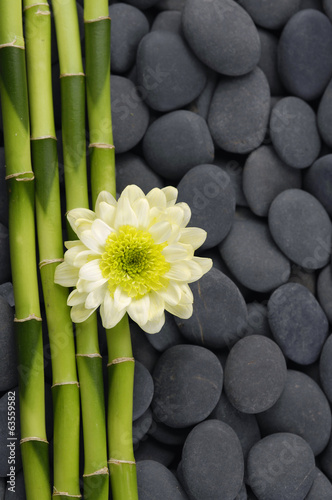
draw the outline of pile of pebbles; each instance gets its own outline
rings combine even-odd
[[[192,210],[191,225],[205,228],[208,237],[197,255],[212,257],[215,266],[192,288],[195,300],[193,317],[185,321],[168,315],[162,332],[150,336],[132,324],[133,351],[136,359],[133,432],[140,500],[305,500],[332,500],[332,450],[331,427],[332,381],[332,272],[331,268],[332,204],[332,10],[330,0],[281,0],[273,3],[262,0],[129,0],[111,3],[112,33],[111,91],[118,192],[133,182],[147,192],[153,187],[177,186],[180,200],[189,203]],[[13,298],[9,261],[7,200],[6,195],[3,138],[0,133],[0,445],[5,451],[8,391],[18,390],[13,332]],[[0,452],[0,499],[25,499],[21,470],[17,475],[17,495],[6,492],[7,456]],[[51,370],[45,331],[45,363],[48,437],[52,443]],[[61,146],[58,65],[55,40],[53,58],[55,117]],[[107,363],[106,343],[101,331],[101,351]],[[80,0],[78,10],[83,44],[82,4]],[[17,471],[21,468],[20,452],[17,448]],[[60,174],[63,169],[60,150]]]

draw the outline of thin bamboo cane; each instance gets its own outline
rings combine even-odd
[[[6,163],[6,171],[9,188],[9,222],[12,275],[15,299],[15,319],[18,359],[20,408],[21,422],[21,447],[26,494],[27,500],[42,498],[46,500],[51,498],[51,492],[49,478],[48,449],[45,426],[43,348],[36,265],[34,211],[34,185],[30,157],[29,116],[25,61],[25,51],[22,27],[22,9],[21,0],[0,0],[0,89],[2,106]]]
[[[115,162],[115,152],[113,142],[110,93],[110,23],[107,0],[85,0],[84,7],[85,34],[86,76],[88,115],[91,153],[91,187],[93,203],[101,190],[105,190],[116,196]],[[110,363],[108,367],[109,377],[108,400],[108,434],[109,462],[113,500],[138,500],[135,458],[133,454],[132,435],[132,414],[134,371],[129,325],[127,315],[123,320],[113,329],[106,330],[108,349],[108,355]],[[112,364],[114,358],[121,359],[120,363]]]
[[[54,419],[54,495],[63,498],[80,498],[79,479],[79,431],[80,413],[79,390],[76,371],[75,349],[72,324],[67,303],[67,290],[54,283],[54,272],[63,254],[59,182],[56,141],[53,114],[51,71],[51,41],[50,10],[47,1],[38,4],[33,0],[24,0],[26,44],[31,128],[32,154],[36,183],[36,208],[41,278],[43,290],[52,360]]]
[[[75,0],[68,0],[65,4],[59,0],[53,0],[53,6],[58,44],[61,78],[63,134],[66,198],[68,210],[79,207],[88,209],[88,196],[85,153],[85,94],[84,77],[82,65],[76,6]],[[93,314],[86,322],[76,325],[76,345],[78,374],[80,383],[84,448],[84,499],[89,500],[108,500],[109,484],[107,462],[107,450],[105,410],[102,365],[98,342],[97,315]]]

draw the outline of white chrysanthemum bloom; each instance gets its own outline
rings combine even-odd
[[[99,193],[94,212],[88,209],[72,209],[67,215],[69,223],[80,240],[65,242],[66,250],[63,261],[55,270],[55,283],[68,287],[74,287],[68,298],[73,322],[80,323],[87,319],[99,306],[104,328],[112,328],[120,321],[126,312],[145,332],[152,333],[160,332],[165,320],[165,310],[181,318],[190,318],[193,310],[193,296],[188,284],[197,280],[212,267],[211,259],[196,257],[193,252],[206,240],[206,232],[199,228],[187,227],[191,214],[189,206],[185,203],[176,203],[178,193],[175,187],[154,188],[146,196],[138,186],[132,185],[126,187],[117,201],[106,191]]]

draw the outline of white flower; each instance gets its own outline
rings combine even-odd
[[[190,318],[193,310],[193,296],[188,284],[197,280],[212,267],[211,259],[196,257],[193,252],[206,240],[206,232],[199,228],[187,227],[191,214],[189,206],[185,203],[176,203],[177,191],[174,187],[154,188],[146,196],[138,186],[132,185],[125,188],[117,202],[112,195],[105,191],[100,193],[96,202],[95,212],[87,209],[72,209],[67,215],[69,223],[79,239],[65,243],[66,249],[64,260],[56,269],[55,282],[60,285],[74,288],[68,298],[73,322],[80,323],[87,319],[99,306],[104,328],[112,328],[120,321],[126,312],[147,333],[156,333],[161,329],[165,321],[164,310],[182,318]]]

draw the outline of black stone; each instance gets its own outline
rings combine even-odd
[[[322,349],[320,357],[319,366],[319,372],[321,385],[326,396],[332,404],[332,362],[331,364],[332,356],[332,334],[327,339]]]
[[[330,500],[332,497],[332,484],[324,474],[316,467],[316,474],[312,485],[309,492],[305,498],[305,500]]]
[[[316,159],[320,151],[321,145],[320,137],[318,132],[315,113],[311,107],[303,100],[297,97],[291,96],[280,99],[275,105],[272,110],[270,118],[270,127],[269,131],[272,143],[281,160],[292,167],[301,169],[310,166]]]
[[[155,390],[152,405],[152,410],[156,419],[171,427],[178,428],[187,427],[202,421],[212,412],[218,401],[222,390],[223,374],[221,366],[216,356],[206,348],[193,345],[178,345],[170,348],[161,355],[154,369],[153,376]]]
[[[123,153],[128,151],[138,144],[143,137],[149,123],[149,110],[132,81],[121,76],[112,75],[111,92],[112,122],[113,135],[115,148],[116,153]]]
[[[200,250],[211,248],[219,244],[227,235],[231,227],[234,218],[235,210],[235,193],[229,175],[216,165],[208,164],[204,164],[191,168],[189,172],[184,175],[177,187],[178,191],[178,201],[187,203],[191,210],[191,218],[188,226],[198,227],[204,229],[207,233],[207,237]]]
[[[283,432],[271,435],[264,438],[254,445],[249,454],[248,461],[248,471],[250,487],[260,500],[303,500],[311,487],[315,476],[315,463],[314,456],[310,447],[299,435]]]
[[[217,405],[208,418],[211,419],[217,419],[229,425],[235,432],[240,442],[242,449],[245,462],[246,462],[249,451],[254,444],[261,439],[261,435],[255,415],[252,414],[248,414],[238,411],[229,401],[226,394],[222,393]]]
[[[166,112],[180,108],[189,103],[201,93],[206,83],[206,70],[202,64],[191,51],[180,35],[170,31],[158,31],[149,32],[141,41],[138,48],[136,61],[137,67],[137,81],[142,95],[149,106],[158,111]]]
[[[217,80],[217,74],[210,69],[207,73],[207,81],[205,86],[203,90],[197,98],[186,107],[188,110],[196,113],[206,120],[207,120],[212,98],[216,86]]]
[[[301,0],[279,0],[278,2],[266,3],[265,0],[238,0],[238,2],[250,15],[255,23],[267,29],[281,29],[286,23],[299,9]]]
[[[328,321],[324,312],[316,299],[306,287],[297,283],[288,283],[281,286],[273,292],[268,302],[268,320],[275,340],[281,348],[286,357],[299,364],[307,365],[315,362],[318,358],[324,343],[328,335]]]
[[[180,35],[181,33],[181,12],[177,10],[171,10],[169,11],[163,11],[156,16],[153,23],[151,27],[151,31],[155,31],[159,30],[166,31],[170,31],[176,33]]]
[[[258,65],[265,75],[267,79],[269,84],[270,90],[272,96],[280,96],[284,94],[285,90],[282,85],[279,75],[278,71],[277,54],[278,43],[278,39],[275,34],[263,29],[258,29],[261,45],[261,56]]]
[[[260,53],[260,42],[257,30],[252,20],[245,10],[232,0],[225,0],[221,2],[217,0],[212,0],[205,2],[198,0],[187,0],[184,7],[182,21],[184,34],[191,47],[198,57],[210,68],[225,75],[234,76],[242,75],[251,71],[259,61]]]
[[[171,347],[175,345],[185,343],[185,339],[181,334],[175,322],[175,317],[166,311],[165,316],[165,323],[161,330],[154,334],[145,334],[147,339],[156,350],[162,352]]]
[[[156,5],[156,9],[157,8],[161,10],[175,10],[182,11],[185,4],[185,0],[159,0]]]
[[[135,458],[137,463],[144,460],[152,460],[158,462],[167,467],[172,463],[176,456],[176,448],[162,444],[152,438],[153,437],[148,436],[147,438],[140,442],[138,448],[134,451]]]
[[[7,301],[4,297],[0,297],[0,315],[1,319],[0,326],[0,391],[6,391],[17,385],[18,381],[17,367],[16,350],[13,318],[14,320],[14,314],[13,310],[9,305]]]
[[[135,62],[136,54],[139,42],[149,31],[149,24],[145,15],[138,8],[122,3],[117,3],[109,6],[109,14],[111,18],[111,72],[117,74],[121,74],[131,69]]]
[[[144,10],[149,8],[155,5],[158,1],[159,0],[124,0],[125,2],[126,3],[138,8],[139,9]]]
[[[179,429],[172,428],[154,419],[150,429],[149,428],[148,434],[160,443],[165,444],[172,446],[176,446],[183,445],[188,434],[191,428],[177,428]]]
[[[13,284],[11,282],[7,282],[0,285],[0,296],[6,299],[7,302],[12,308],[15,304],[13,288]]]
[[[0,284],[10,281],[11,277],[10,257],[9,244],[9,233],[7,227],[0,223]]]
[[[270,339],[260,335],[250,335],[238,341],[231,350],[226,362],[224,384],[226,394],[230,402],[235,408],[244,413],[258,413],[266,410],[276,403],[284,388],[286,380],[287,371],[285,359],[280,349],[276,343]]]
[[[323,9],[325,13],[329,18],[332,23],[332,6],[330,1],[328,0],[322,0],[323,8]]]
[[[153,397],[154,387],[152,378],[147,368],[140,362],[136,361],[135,364],[134,387],[133,404],[133,419],[134,421],[141,417],[149,407]]]
[[[194,297],[194,302],[193,315],[188,319],[174,318],[182,335],[191,343],[217,349],[225,347],[230,347],[240,338],[244,335],[244,328],[247,322],[247,311],[244,299],[237,287],[227,276],[217,269],[213,268],[204,275],[200,280],[192,284],[191,287]]]
[[[234,157],[234,155],[229,155],[223,152],[217,151],[215,159],[214,164],[218,166],[229,175],[235,193],[236,205],[239,206],[243,206],[247,207],[248,203],[245,197],[243,190],[243,169],[244,161],[242,157]]]
[[[249,206],[254,213],[259,216],[267,216],[271,203],[278,194],[287,189],[296,188],[301,188],[301,171],[290,167],[283,162],[276,153],[272,146],[266,146],[264,145],[252,152],[247,159],[243,171],[243,190]]]
[[[290,94],[309,101],[317,98],[322,94],[332,75],[332,60],[330,56],[332,49],[332,28],[330,20],[323,13],[313,9],[305,9],[295,14],[288,22],[281,35],[278,46],[278,66],[280,77],[284,85]]]
[[[186,496],[180,484],[172,472],[163,465],[155,461],[149,460],[138,461],[137,468],[138,495],[140,500],[149,500],[158,498],[162,495],[163,500],[186,500]]]
[[[261,69],[257,67],[250,73],[237,78],[225,77],[221,78],[218,84],[212,99],[208,120],[208,124],[213,138],[218,146],[225,151],[244,154],[256,149],[263,141],[266,134],[270,111],[270,91],[268,82],[264,74]]]
[[[327,146],[332,147],[332,79],[327,86],[320,100],[317,112],[317,124],[319,132],[323,140]]]
[[[319,302],[327,317],[330,323],[332,323],[332,271],[331,264],[330,264],[320,271],[317,282],[317,293]]]
[[[179,110],[164,115],[154,121],[148,128],[143,141],[143,151],[145,159],[153,170],[158,174],[167,179],[179,179],[194,166],[212,162],[214,158],[214,148],[211,136],[205,120],[193,112],[183,110]]]
[[[288,283],[297,283],[304,286],[314,295],[316,294],[316,275],[314,270],[308,270],[301,267],[293,263],[292,262],[291,269],[291,274],[289,278]]]
[[[269,325],[267,308],[265,304],[257,302],[252,302],[247,304],[248,318],[246,328],[246,335],[262,335],[269,338],[273,340],[272,333]]]
[[[316,160],[310,168],[305,173],[303,187],[320,201],[328,213],[332,218],[332,154],[328,154]]]
[[[288,432],[297,434],[307,441],[315,455],[320,454],[324,449],[328,443],[331,431],[331,411],[328,401],[323,392],[315,381],[307,375],[301,372],[293,370],[288,370],[286,383],[283,391],[280,397],[273,407],[266,411],[257,415],[257,419],[262,433],[266,435],[279,432]]]
[[[152,346],[146,338],[145,333],[136,323],[130,323],[130,328],[132,347],[134,359],[142,363],[151,373],[159,357],[158,351],[152,347]]]
[[[152,425],[153,420],[152,417],[152,412],[149,407],[140,417],[133,422],[132,432],[133,434],[133,446],[135,450],[139,444],[139,443],[147,434]]]
[[[290,274],[290,265],[288,260],[281,252],[274,242],[270,234],[267,224],[263,221],[252,217],[242,217],[240,215],[235,217],[232,227],[227,237],[219,246],[221,255],[226,264],[235,277],[245,286],[250,289],[259,292],[269,292],[287,281]]]
[[[319,269],[325,266],[329,262],[331,251],[332,229],[331,221],[326,211],[319,201],[312,195],[300,189],[288,189],[279,194],[273,201],[270,207],[268,218],[269,227],[274,240],[282,252],[291,260],[300,266],[306,269]]]
[[[152,171],[146,163],[143,158],[129,152],[121,155],[117,155],[116,160],[116,184],[118,192],[121,193],[127,185],[134,184],[140,187],[146,195],[151,190],[156,187],[160,188],[164,187],[164,183],[159,175]]]
[[[197,499],[201,498],[212,500],[233,500],[242,487],[244,471],[244,463],[241,445],[237,436],[233,429],[225,423],[219,420],[209,420],[198,424],[189,434],[182,449],[181,475],[185,489],[192,498]]]

